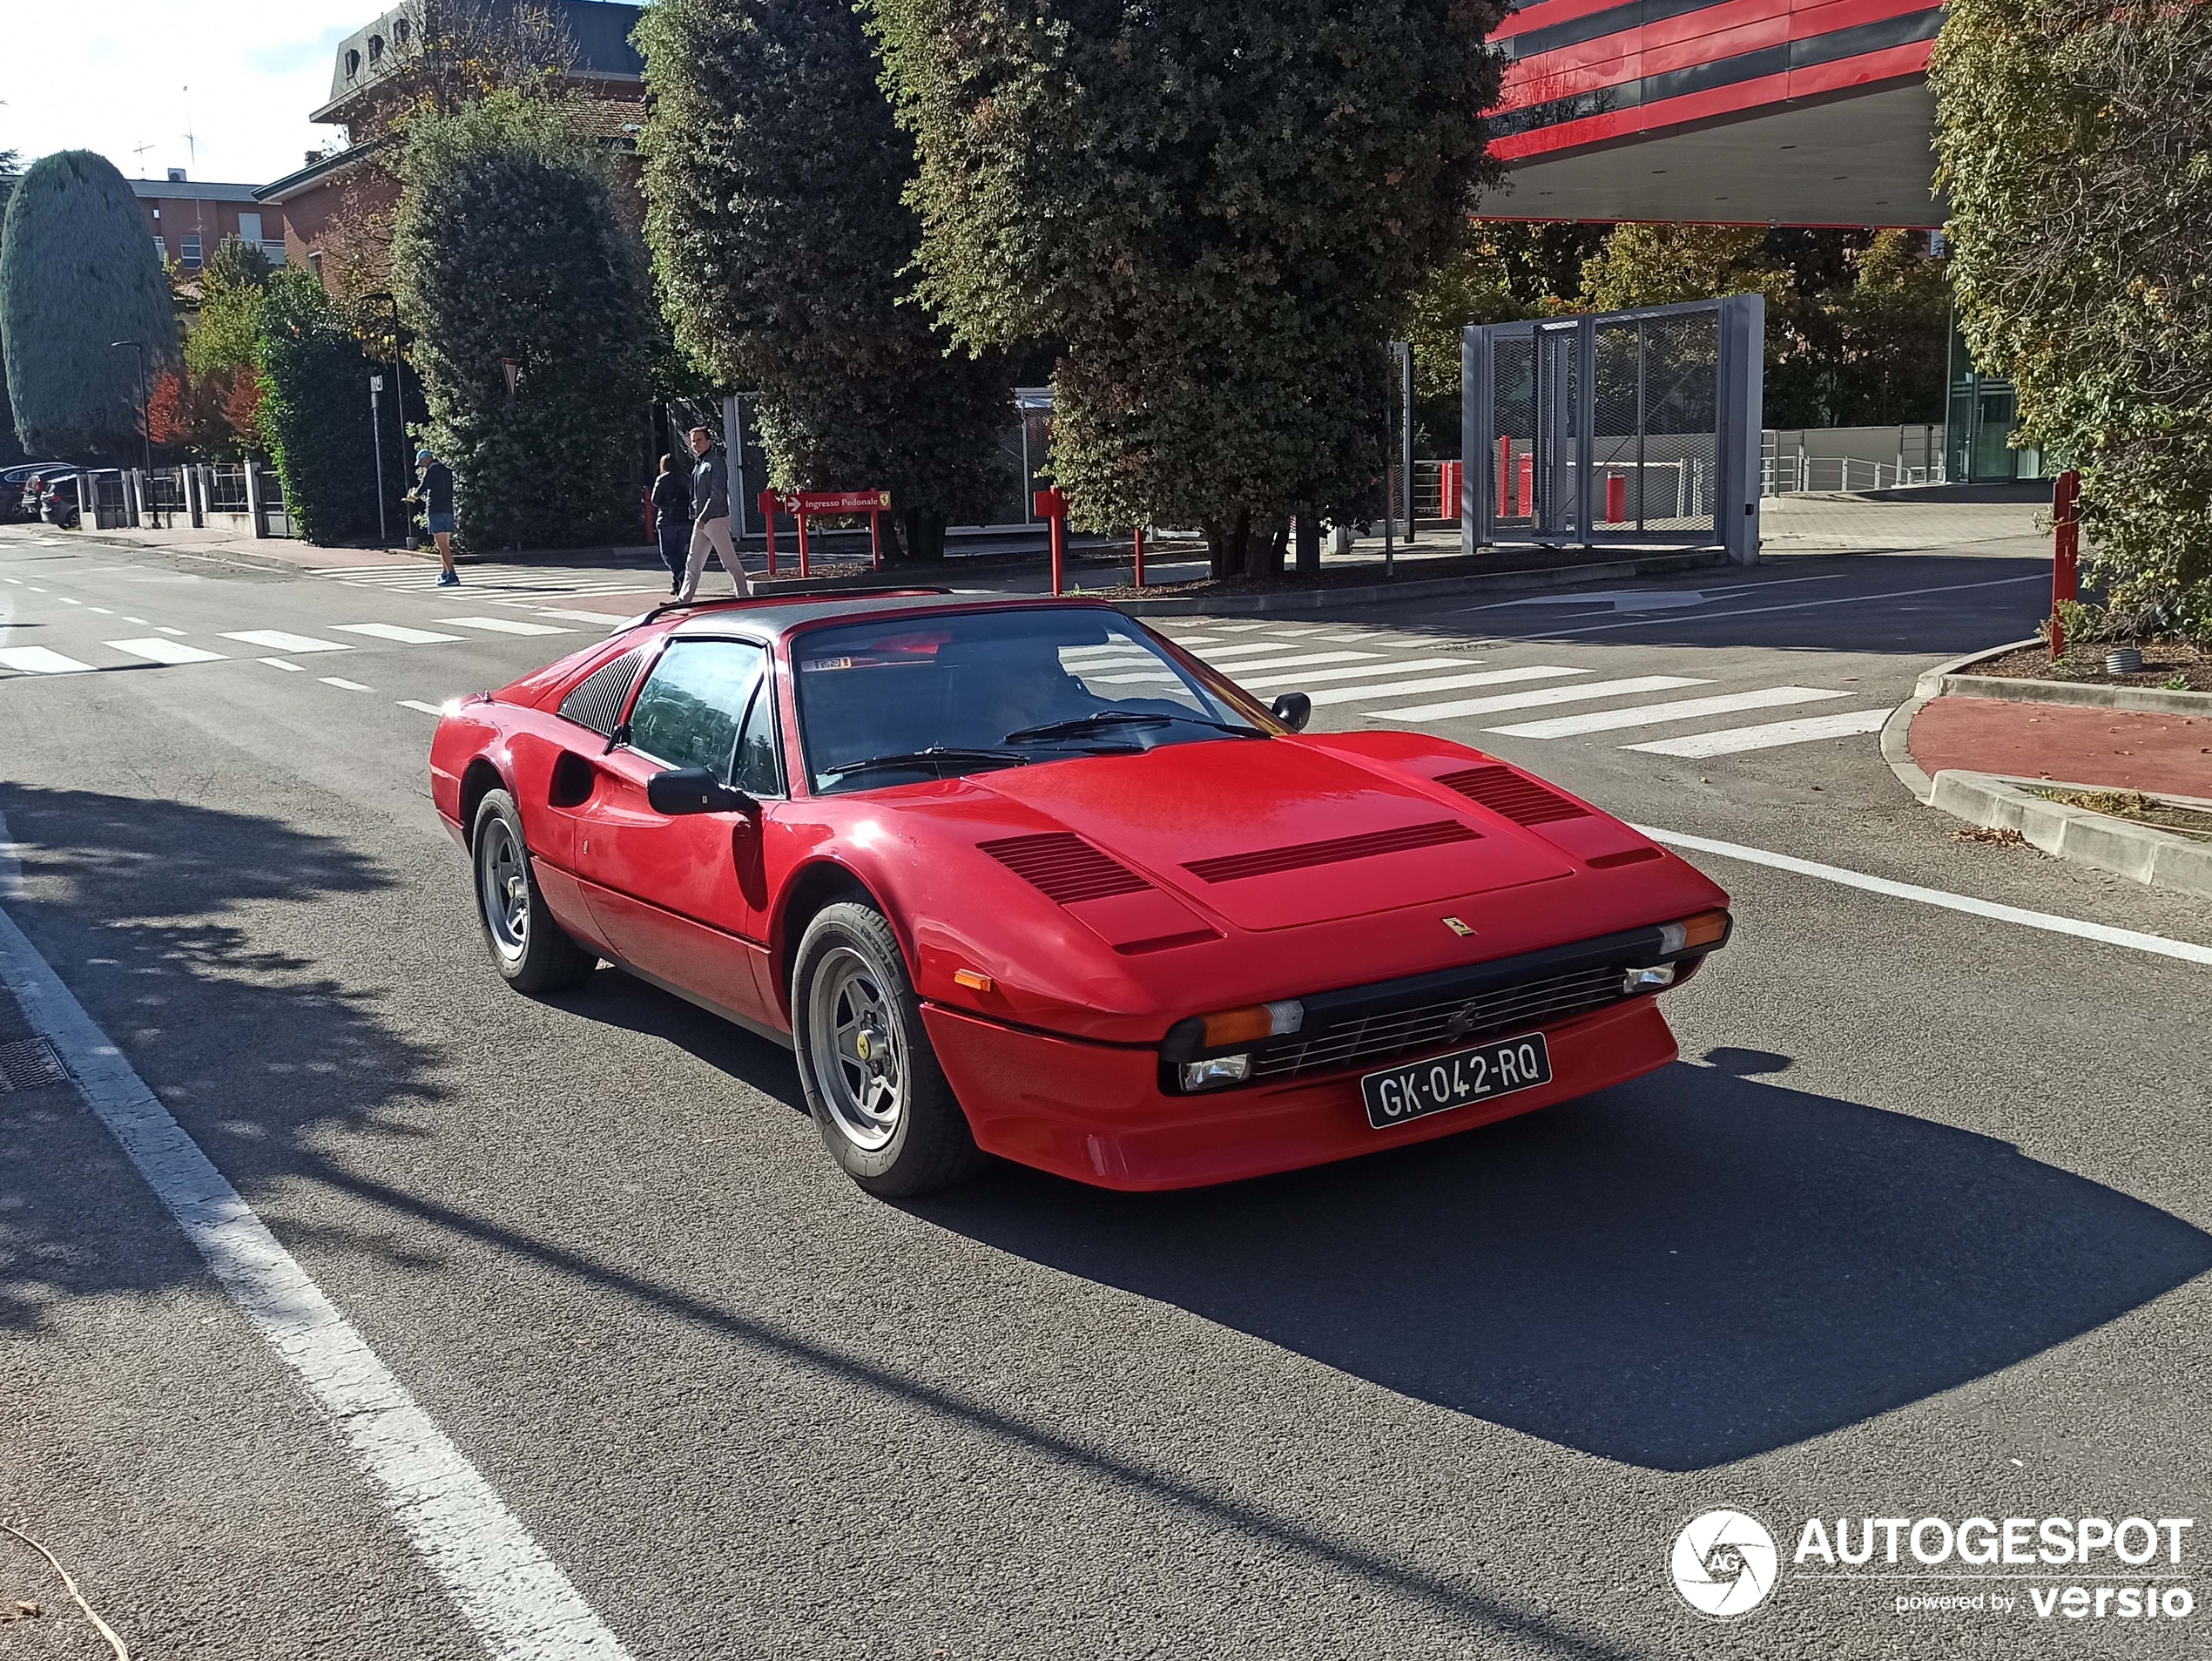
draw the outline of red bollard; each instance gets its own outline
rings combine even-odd
[[[1605,522],[1616,524],[1627,520],[1627,481],[1622,476],[1608,475],[1606,479]]]
[[[1133,529],[1133,550],[1134,565],[1133,585],[1140,589],[1145,585],[1145,529],[1141,525]]]
[[[810,574],[810,560],[807,515],[802,507],[794,510],[798,529],[797,532],[799,560],[799,577],[805,580]]]
[[[777,544],[774,516],[778,499],[777,493],[772,490],[763,490],[759,496],[756,503],[764,520],[766,556],[766,575],[772,580],[777,572]]]
[[[1519,457],[1518,483],[1519,501],[1515,517],[1534,517],[1534,463],[1532,452],[1523,454]]]
[[[2060,476],[2054,485],[2053,507],[2055,537],[2050,637],[2051,657],[2054,663],[2064,655],[2065,645],[2064,626],[2059,611],[2060,602],[2078,600],[2080,533],[2079,510],[2080,476],[2077,470],[2068,470]]]
[[[1508,436],[1501,436],[1498,441],[1498,460],[1496,476],[1496,512],[1500,519],[1514,517],[1512,506],[1512,439]]]
[[[1034,492],[1033,507],[1035,513],[1048,519],[1049,530],[1051,594],[1056,598],[1063,594],[1065,517],[1067,506],[1064,496],[1055,488]]]

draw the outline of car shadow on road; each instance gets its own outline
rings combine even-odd
[[[1812,1438],[1990,1374],[2110,1321],[2212,1267],[2212,1236],[2152,1206],[2023,1155],[2007,1143],[1911,1116],[1737,1076],[1786,1069],[1786,1057],[1720,1050],[1708,1066],[1679,1063],[1628,1086],[1446,1141],[1234,1187],[1150,1196],[1113,1195],[1007,1165],[975,1186],[912,1204],[939,1225],[1055,1268],[1157,1299],[1423,1401],[1630,1465],[1675,1471],[1709,1469]]]

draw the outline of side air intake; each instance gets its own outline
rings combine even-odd
[[[1440,776],[1435,781],[1521,826],[1532,827],[1584,816],[1588,810],[1503,765],[1492,765]]]
[[[1204,881],[1215,884],[1381,855],[1479,840],[1480,833],[1459,820],[1446,820],[1190,862],[1184,868]]]
[[[616,658],[587,677],[564,699],[558,710],[559,716],[604,736],[611,736],[638,672],[643,654],[634,650]]]
[[[1150,889],[1152,885],[1073,833],[1048,833],[1001,839],[980,844],[980,848],[1062,905]]]

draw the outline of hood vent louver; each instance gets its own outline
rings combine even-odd
[[[980,848],[1062,905],[1151,889],[1152,885],[1073,833],[1048,833],[1001,839],[979,844]]]
[[[1503,765],[1493,765],[1439,776],[1435,782],[1523,827],[1533,827],[1588,815],[1588,810]]]
[[[1459,820],[1445,820],[1186,863],[1185,868],[1205,882],[1215,884],[1380,855],[1479,840],[1480,833]]]

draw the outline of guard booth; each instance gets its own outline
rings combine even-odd
[[[1464,331],[1460,523],[1464,553],[1487,546],[1720,548],[1737,564],[1756,564],[1759,543],[1764,298],[1757,294],[1623,312],[1472,327]]]

